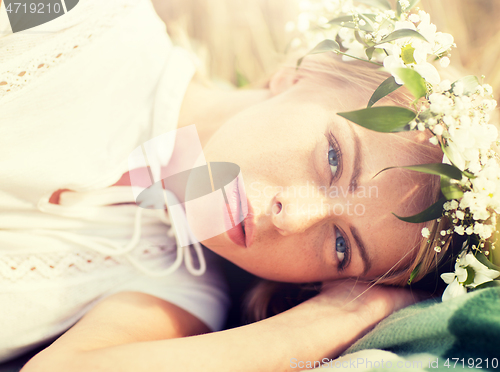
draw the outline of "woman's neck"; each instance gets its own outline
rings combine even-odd
[[[179,119],[178,128],[184,127],[190,125],[195,124],[203,148],[212,136],[226,121],[239,112],[253,105],[270,98],[272,93],[267,89],[249,89],[235,90],[223,89],[216,87],[210,87],[203,83],[196,76],[190,83],[186,91],[181,108]]]

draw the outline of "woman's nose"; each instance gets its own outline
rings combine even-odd
[[[329,210],[329,204],[324,198],[319,196],[313,197],[302,197],[299,195],[290,194],[280,192],[274,196],[272,200],[271,213],[271,218],[273,224],[283,236],[302,233],[324,220],[330,215]]]

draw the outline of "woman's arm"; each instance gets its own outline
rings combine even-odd
[[[395,310],[414,302],[411,293],[400,289],[376,286],[357,298],[367,287],[366,283],[353,285],[352,280],[333,284],[319,295],[283,313],[256,323],[225,331],[183,338],[159,340],[156,329],[164,327],[169,321],[143,313],[144,319],[134,319],[137,323],[145,322],[147,327],[130,324],[130,315],[120,309],[121,305],[115,302],[112,306],[101,306],[78,327],[74,327],[47,349],[36,356],[23,368],[22,372],[95,371],[145,372],[156,371],[272,371],[293,370],[292,361],[320,360],[324,357],[336,357],[344,350],[379,321]],[[129,333],[130,328],[136,331],[144,328],[144,333]],[[105,325],[110,321],[115,325],[110,328]],[[136,302],[135,307],[141,307],[141,302]]]
[[[75,361],[72,356],[83,352],[125,344],[190,336],[203,333],[210,332],[209,328],[200,320],[190,313],[173,304],[153,296],[138,292],[122,292],[110,296],[100,302],[72,327],[47,348],[35,356],[22,370],[42,371],[44,367],[52,371],[69,371],[58,365],[59,361],[71,356],[71,362]]]

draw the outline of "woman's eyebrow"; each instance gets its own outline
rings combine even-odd
[[[362,156],[361,153],[361,145],[360,140],[358,135],[351,125],[349,123],[349,127],[353,135],[354,141],[354,150],[353,169],[351,174],[351,178],[349,184],[349,190],[354,193],[358,186],[358,182],[361,171]]]
[[[366,274],[370,269],[372,265],[372,263],[370,258],[367,253],[367,251],[358,231],[354,226],[349,226],[350,231],[359,249],[363,263],[364,263],[364,270],[362,275],[366,275]]]

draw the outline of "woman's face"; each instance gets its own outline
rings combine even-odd
[[[416,142],[428,143],[426,135],[420,132],[402,135],[376,133],[346,121],[335,113],[362,107],[364,100],[348,89],[339,89],[337,93],[327,93],[301,80],[284,91],[263,102],[246,109],[229,120],[214,135],[203,150],[207,162],[229,162],[237,164],[240,168],[249,210],[244,229],[246,243],[240,243],[227,232],[202,241],[210,249],[255,275],[272,280],[290,282],[314,282],[349,277],[376,278],[398,263],[403,264],[411,260],[411,251],[421,240],[421,226],[400,221],[393,214],[408,216],[419,212],[432,203],[428,189],[420,187],[430,181],[429,176],[397,169],[386,171],[374,177],[378,172],[387,167],[432,162],[440,159],[418,159]],[[196,235],[198,218],[189,220]],[[240,186],[241,200],[245,198]],[[234,228],[243,231],[239,225]]]

